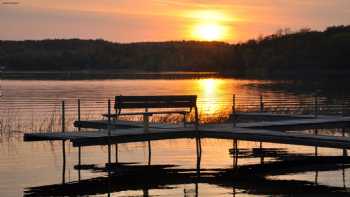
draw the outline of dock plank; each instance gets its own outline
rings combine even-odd
[[[151,123],[148,133],[144,131],[142,123],[129,121],[113,121],[114,126],[109,137],[108,131],[99,127],[100,131],[91,131],[56,133],[51,132],[45,133],[28,133],[24,134],[24,141],[40,141],[63,140],[70,140],[74,146],[87,146],[104,145],[118,143],[141,142],[151,140],[173,139],[182,138],[194,138],[198,137],[203,138],[230,139],[276,143],[296,145],[312,146],[316,146],[334,148],[343,148],[350,149],[350,138],[333,136],[317,136],[309,134],[293,133],[277,131],[272,129],[278,129],[286,127],[301,126],[310,126],[330,124],[344,124],[349,125],[350,121],[350,117],[345,117],[334,116],[330,117],[324,117],[316,119],[300,119],[260,122],[246,123],[239,123],[236,128],[230,123],[211,124],[201,125],[197,131],[192,127],[186,127],[176,124],[169,124]],[[98,124],[107,126],[107,120],[102,120],[98,121],[85,121],[86,124]],[[80,120],[79,124],[85,122]]]
[[[111,130],[111,136],[108,136],[108,131],[92,132],[77,132],[55,133],[41,133],[25,134],[26,138],[26,141],[45,140],[69,140],[73,142],[73,146],[90,146],[120,143],[139,142],[151,140],[173,139],[182,138],[194,138],[199,137],[204,138],[227,139],[234,139],[252,141],[267,142],[297,145],[312,146],[316,146],[334,148],[350,148],[350,138],[331,136],[317,136],[306,134],[280,132],[260,129],[238,128],[220,127],[216,128],[212,126],[208,128],[203,127],[198,131],[191,128],[173,129],[153,129],[146,133],[145,133],[142,128]]]
[[[75,121],[74,124],[75,127],[85,128],[98,129],[107,129],[108,121],[109,120],[87,120],[85,121]],[[114,128],[143,128],[144,124],[143,122],[139,121],[116,120],[115,120],[111,120],[111,127]],[[183,127],[183,123],[181,124],[172,124],[160,123],[150,122],[149,124],[149,128],[162,128],[166,129],[171,128],[179,128]]]
[[[322,118],[306,119],[294,119],[290,120],[270,121],[257,122],[241,123],[237,123],[236,127],[247,128],[260,128],[262,129],[267,128],[271,129],[274,128],[278,129],[283,127],[284,128],[288,127],[292,128],[297,127],[310,126],[327,125],[332,124],[337,125],[335,124],[340,124],[344,126],[350,126],[350,117],[344,117],[340,116],[332,117],[327,116]]]

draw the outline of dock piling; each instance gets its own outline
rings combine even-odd
[[[233,101],[232,106],[232,115],[233,127],[236,127],[236,113],[235,115],[236,111],[236,96],[237,95],[233,94],[233,96],[232,100],[233,98],[232,103]]]
[[[118,144],[115,144],[115,161],[117,165],[118,163]]]
[[[81,168],[81,146],[78,146],[78,167],[79,165],[78,172],[78,178],[80,181],[81,175],[81,171],[80,166]],[[77,119],[80,123],[81,119],[81,110],[80,99],[77,99]],[[81,130],[81,128],[79,124],[78,126],[78,132],[82,131]]]
[[[62,101],[61,108],[61,114],[62,112],[61,117],[61,125],[62,131],[64,134],[65,130],[65,101]]]
[[[346,156],[348,156],[347,149],[343,149],[343,154],[344,158]],[[345,137],[345,128],[342,128],[342,136]]]
[[[317,100],[319,100],[317,95],[315,95],[314,100],[314,117],[317,118],[318,118],[319,112],[319,101]]]
[[[318,155],[318,146],[315,146],[315,157],[319,156]],[[316,128],[314,131],[314,135],[316,135],[317,137],[318,133],[318,129]]]
[[[235,170],[238,166],[238,150],[239,152],[238,147],[238,141],[237,139],[233,139],[233,146],[232,150],[233,150],[232,156],[233,160],[233,171],[235,171]]]
[[[260,163],[263,164],[264,164],[264,158],[263,143],[261,142],[259,142],[259,147],[261,156],[260,157]]]
[[[108,131],[108,141],[110,140],[111,134],[111,102],[109,98],[108,101],[108,127],[107,125]],[[111,145],[109,141],[108,144],[108,163],[110,167],[111,161]]]
[[[65,144],[65,140],[62,140],[62,156],[63,158],[62,163],[63,161],[62,168],[62,184],[65,184],[65,176],[66,172],[65,174],[66,168],[66,157]],[[66,132],[65,131],[65,101],[62,101],[61,108],[61,125],[62,133]]]
[[[260,112],[264,112],[264,108],[263,95],[260,95]]]
[[[152,153],[151,148],[151,142],[149,139],[148,144],[148,165],[151,165],[151,157]]]

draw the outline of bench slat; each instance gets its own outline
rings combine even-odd
[[[127,102],[128,100],[129,102],[136,101],[140,102],[153,101],[190,101],[195,101],[197,97],[196,95],[164,95],[160,96],[116,96],[116,100],[119,101]]]
[[[122,113],[118,115],[116,114],[112,114],[109,116],[113,117],[118,116],[135,115],[145,115],[162,114],[173,114],[171,113],[177,114],[175,113],[180,114],[187,114],[191,112],[188,111],[160,111],[156,112],[138,112]],[[108,114],[101,114],[105,117],[108,117]]]

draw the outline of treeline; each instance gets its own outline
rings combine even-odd
[[[60,40],[20,41],[0,41],[0,66],[6,66],[5,70],[18,71],[55,71],[102,70],[147,71],[155,72],[162,71],[213,71],[225,73],[235,73],[245,75],[268,75],[288,73],[305,73],[305,71],[336,71],[350,69],[350,26],[337,26],[328,28],[323,32],[304,29],[297,32],[292,32],[288,29],[279,31],[272,35],[237,44],[230,44],[219,42],[182,41],[162,42],[136,43],[125,44],[108,42],[103,40],[82,40],[78,39]]]

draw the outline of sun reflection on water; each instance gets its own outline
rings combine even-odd
[[[200,79],[202,80],[198,80],[199,92],[198,94],[199,98],[198,105],[203,115],[214,115],[219,113],[223,113],[225,110],[225,106],[222,102],[224,99],[225,101],[224,96],[220,91],[224,88],[222,80],[218,79]]]

